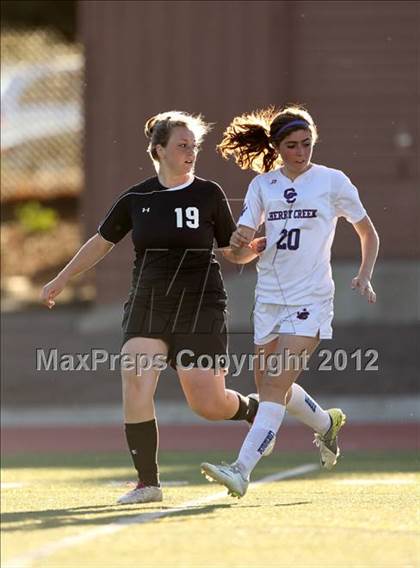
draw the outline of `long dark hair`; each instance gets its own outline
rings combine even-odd
[[[315,143],[318,137],[316,125],[308,111],[302,105],[288,105],[280,110],[272,106],[261,110],[235,117],[225,131],[222,140],[217,149],[226,160],[232,156],[239,167],[244,170],[251,169],[259,173],[264,173],[276,169],[282,165],[282,159],[278,152],[278,144],[293,131],[306,128],[311,132],[312,143]]]

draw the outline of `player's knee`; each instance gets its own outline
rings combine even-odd
[[[137,402],[142,401],[148,400],[153,397],[151,390],[148,385],[137,376],[133,375],[124,377],[123,382],[123,386],[124,398],[129,400],[133,400]]]
[[[269,379],[265,378],[263,382],[260,385],[260,395],[263,399],[267,397],[271,400],[275,400],[285,405],[288,400],[287,394],[291,386],[289,382],[284,382],[280,380],[271,378]]]
[[[223,405],[219,404],[215,401],[209,400],[211,401],[205,400],[201,401],[197,401],[190,405],[191,409],[198,415],[203,418],[209,420],[222,420],[224,417],[223,409]]]

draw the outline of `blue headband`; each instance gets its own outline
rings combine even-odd
[[[285,131],[291,127],[297,126],[301,126],[304,128],[308,129],[310,124],[306,121],[301,119],[296,119],[298,120],[294,120],[283,126],[277,131],[275,133],[272,137],[274,139],[278,138],[280,134],[281,134]]]

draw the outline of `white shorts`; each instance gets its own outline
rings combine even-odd
[[[330,299],[326,301],[298,306],[293,306],[265,303],[257,300],[254,310],[254,341],[256,345],[263,345],[270,342],[281,334],[291,334],[300,336],[315,337],[319,334],[320,339],[332,339],[333,300]]]

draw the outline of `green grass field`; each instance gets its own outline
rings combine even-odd
[[[200,461],[232,460],[232,453],[161,453],[161,477],[164,488],[164,502],[150,505],[114,506],[115,499],[128,489],[124,483],[132,477],[126,454],[14,456],[3,459],[2,484],[2,564],[3,568],[28,566],[53,568],[96,567],[193,568],[222,567],[306,567],[390,567],[407,568],[420,566],[418,515],[419,480],[414,452],[383,452],[347,453],[333,473],[318,470],[303,476],[251,487],[244,499],[236,500],[224,495],[212,500],[211,495],[226,491],[222,487],[209,483],[199,474]],[[278,453],[260,462],[253,480],[302,465],[316,462],[316,453]]]

